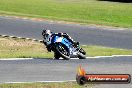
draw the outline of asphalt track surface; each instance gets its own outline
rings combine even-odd
[[[0,16],[0,34],[3,35],[7,35],[30,38],[41,39],[42,39],[41,33],[43,29],[43,28],[47,28],[52,30],[54,32],[64,32],[69,34],[74,40],[78,41],[82,44],[89,45],[98,45],[112,47],[121,48],[132,49],[132,31],[128,30],[119,30],[112,28],[101,28],[93,26],[74,24],[69,24],[53,22],[45,21],[38,21],[34,20],[24,19],[17,18],[17,19],[13,17],[8,17]]]
[[[77,70],[80,64],[84,69],[85,69],[87,73],[92,74],[97,74],[95,73],[102,74],[111,74],[109,73],[116,74],[128,74],[132,75],[132,68],[131,70],[132,64],[132,57],[128,56],[126,57],[116,57],[110,58],[106,57],[102,58],[94,58],[83,60],[61,60],[45,59],[41,59],[23,60],[1,60],[0,63],[0,83],[11,82],[34,82],[53,81],[62,81],[71,80],[75,80],[76,74],[77,74]],[[109,88],[107,87],[114,88],[132,88],[131,82],[130,84],[103,84],[95,85],[95,88]]]

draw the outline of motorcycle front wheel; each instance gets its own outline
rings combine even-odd
[[[56,46],[56,51],[60,56],[66,60],[69,60],[70,59],[70,55],[68,49],[64,44],[60,43],[59,42]]]

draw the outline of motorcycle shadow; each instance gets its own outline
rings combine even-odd
[[[62,58],[58,59],[50,58],[34,58],[32,59],[36,59],[40,60],[38,59],[45,60],[59,60],[57,61],[62,60],[69,61],[67,60]]]
[[[39,60],[40,59],[40,60],[55,60],[55,61],[60,61],[61,59],[62,61],[68,61],[67,59],[59,58],[59,59],[55,59],[55,58],[32,58],[37,60],[38,59]],[[74,57],[74,58],[70,58],[69,60],[79,60],[79,58],[76,58]],[[82,59],[82,60],[85,60],[85,59]],[[80,59],[81,60],[81,59]]]

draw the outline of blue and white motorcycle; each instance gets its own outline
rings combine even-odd
[[[79,46],[74,46],[74,44],[73,44],[67,39],[63,37],[58,36],[55,36],[51,37],[49,40],[48,38],[46,42],[46,39],[44,42],[50,43],[51,45],[50,49],[54,52],[55,55],[56,53],[57,57],[61,57],[65,59],[66,60],[70,60],[68,59],[73,58],[86,59],[85,54],[86,56],[86,52],[78,45]]]

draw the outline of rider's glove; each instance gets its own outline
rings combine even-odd
[[[47,44],[43,39],[43,43],[47,46]]]
[[[49,52],[51,52],[50,45],[47,45],[46,47]]]

